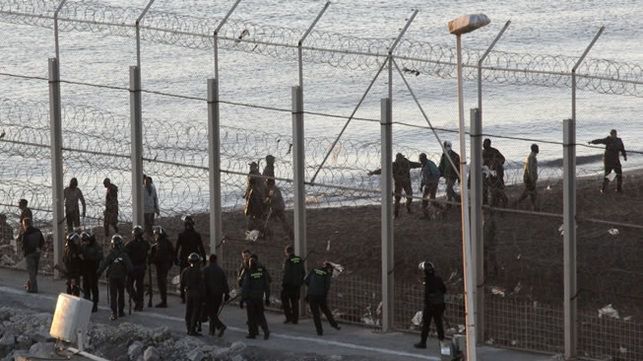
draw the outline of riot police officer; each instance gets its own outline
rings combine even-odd
[[[83,292],[84,298],[89,300],[91,298],[93,305],[92,312],[96,312],[99,299],[99,291],[97,273],[100,263],[103,257],[103,250],[98,244],[94,235],[87,232],[82,232],[80,236],[81,238],[81,249],[83,257],[82,264],[82,270]]]
[[[424,274],[424,307],[422,315],[422,325],[421,338],[420,342],[414,345],[417,348],[426,348],[426,342],[430,325],[432,319],[435,321],[438,337],[440,341],[444,340],[443,315],[445,308],[445,303],[444,296],[446,292],[446,287],[442,279],[436,275],[434,265],[428,261],[424,261],[419,264],[419,268]]]
[[[68,234],[64,250],[63,257],[63,261],[66,270],[67,286],[66,293],[76,296],[80,296],[80,281],[82,262],[82,257],[80,240],[80,236],[76,232]]]
[[[195,231],[194,226],[195,226],[195,222],[192,216],[188,215],[183,217],[184,227],[184,231],[179,234],[175,251],[175,264],[179,266],[181,274],[189,265],[188,258],[190,254],[195,253],[201,257],[201,259],[205,259],[205,251],[201,237],[199,233]],[[185,295],[183,289],[181,289],[181,298],[183,303],[185,303]]]
[[[144,283],[148,254],[150,247],[149,243],[143,239],[144,230],[140,225],[135,225],[132,231],[133,239],[126,244],[126,249],[133,265],[133,268],[129,275],[128,287],[133,293],[133,297],[135,305],[134,310],[139,311],[143,310],[145,287]]]
[[[109,281],[110,305],[112,311],[111,320],[115,320],[119,317],[124,317],[125,293],[126,279],[133,267],[130,259],[124,247],[124,242],[121,236],[117,234],[111,238],[111,245],[112,249],[108,256],[103,260],[97,272],[97,279],[107,268],[107,276]]]
[[[166,232],[160,225],[153,228],[154,238],[156,242],[151,249],[150,260],[150,264],[154,264],[156,267],[157,281],[161,302],[154,307],[159,308],[167,308],[167,275],[173,264],[175,256],[174,248],[172,244],[169,240]]]
[[[188,261],[189,267],[185,268],[181,273],[181,291],[185,294],[186,300],[185,323],[186,321],[187,334],[193,336],[200,336],[201,334],[197,332],[197,325],[201,317],[201,306],[202,298],[204,295],[204,288],[203,275],[200,266],[201,258],[197,253],[193,252],[188,257]]]

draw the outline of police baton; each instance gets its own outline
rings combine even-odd
[[[238,294],[231,298],[227,301],[222,304],[217,313],[217,316],[219,316],[226,305],[232,302],[240,297],[241,293],[238,293]]]

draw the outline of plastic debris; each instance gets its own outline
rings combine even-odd
[[[421,325],[423,316],[423,311],[419,311],[415,313],[411,320],[412,325],[419,327]]]
[[[608,230],[608,233],[613,236],[615,236],[619,234],[620,233],[618,229],[614,228],[612,228]]]
[[[522,287],[520,280],[517,285],[514,287],[513,294],[515,294],[519,293]]]
[[[627,353],[627,348],[620,346],[619,348],[619,352],[624,354]]]
[[[331,262],[327,262],[333,267],[332,276],[333,278],[337,278],[340,274],[344,272],[345,268],[341,265],[336,263]]]
[[[260,234],[259,230],[252,230],[250,231],[246,231],[245,238],[245,240],[253,242],[256,242],[260,235]]]
[[[331,239],[327,240],[326,252],[329,252],[331,247],[331,240],[329,240]]]
[[[620,317],[618,311],[611,305],[613,304],[609,304],[598,310],[598,317],[601,318],[604,316],[607,317],[615,318],[616,319],[620,319]]]
[[[549,184],[546,188],[547,191],[551,191],[551,187]]]
[[[499,287],[492,287],[492,291],[491,289],[492,294],[496,295],[500,295],[501,297],[505,297],[505,290]]]
[[[561,236],[564,236],[564,224],[562,224],[558,229],[559,232]]]
[[[632,318],[631,314],[630,316],[627,316],[623,317],[623,320],[626,321],[630,321]]]

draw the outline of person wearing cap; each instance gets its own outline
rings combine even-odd
[[[410,169],[421,168],[422,164],[408,160],[402,153],[397,153],[395,160],[392,164],[392,170],[394,182],[394,198],[395,200],[394,215],[396,219],[399,215],[399,210],[402,192],[404,191],[406,198],[406,206],[408,214],[412,213],[411,205],[412,203],[412,195],[413,195],[410,177]],[[376,174],[381,174],[381,168],[367,173],[370,176]]]
[[[158,198],[156,189],[153,183],[152,178],[148,176],[144,176],[144,189],[143,193],[144,207],[144,232],[150,240],[153,236],[154,217],[156,213],[157,218],[160,214]]]
[[[525,187],[521,195],[515,204],[518,204],[529,196],[531,200],[533,210],[537,210],[537,189],[536,184],[538,177],[538,170],[537,155],[539,152],[539,148],[537,144],[531,144],[531,152],[528,157],[524,164],[524,172],[523,176],[524,186]]]
[[[424,261],[419,264],[419,270],[423,272],[424,278],[424,307],[422,313],[422,329],[420,342],[413,346],[417,348],[426,348],[426,343],[430,325],[432,319],[434,320],[439,340],[443,341],[445,337],[443,322],[443,316],[445,309],[445,296],[447,289],[442,279],[435,274],[435,267],[430,261]]]
[[[64,189],[63,194],[64,196],[65,212],[66,221],[68,232],[73,232],[74,228],[80,227],[80,221],[81,213],[78,205],[79,201],[82,205],[82,217],[84,218],[86,214],[86,204],[82,192],[78,186],[78,182],[76,178],[72,178],[70,181],[69,186]]]
[[[118,188],[116,185],[112,184],[109,178],[104,178],[103,184],[106,189],[106,196],[104,216],[104,224],[105,238],[109,237],[109,228],[111,225],[114,229],[115,233],[118,233]]]
[[[452,148],[452,144],[448,141],[444,141],[443,146],[444,150],[438,167],[442,176],[446,181],[446,189],[447,201],[457,202],[459,201],[459,197],[454,190],[455,183],[460,180],[458,168],[460,161],[460,157]],[[447,208],[450,208],[451,204],[447,204]]]
[[[617,137],[617,131],[613,128],[608,137],[596,139],[588,142],[590,144],[605,144],[604,161],[604,179],[601,188],[601,193],[604,193],[609,182],[608,176],[613,170],[616,174],[617,186],[617,192],[622,193],[622,167],[620,162],[619,153],[621,153],[624,161],[627,161],[627,155],[621,138]]]

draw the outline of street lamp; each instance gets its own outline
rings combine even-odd
[[[462,232],[463,252],[463,271],[465,287],[465,312],[467,360],[476,361],[477,357],[476,350],[476,333],[474,312],[475,308],[474,285],[475,280],[474,276],[470,231],[469,200],[467,186],[466,173],[466,151],[464,125],[463,82],[462,67],[462,58],[461,35],[473,31],[490,23],[489,18],[483,14],[478,14],[474,15],[468,15],[459,17],[448,22],[448,28],[450,33],[456,35],[457,46],[457,89],[459,116],[460,162],[460,181]]]

